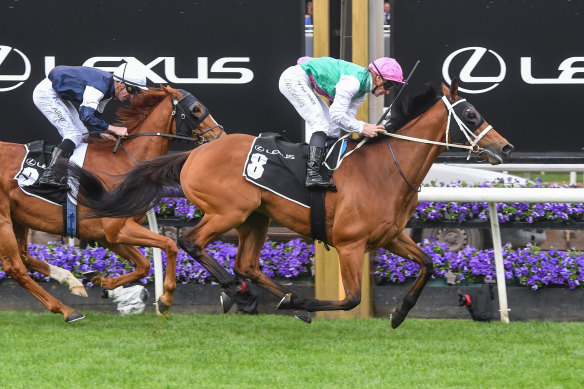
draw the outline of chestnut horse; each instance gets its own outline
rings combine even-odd
[[[393,311],[391,321],[392,328],[399,326],[414,305],[433,271],[433,262],[403,230],[418,204],[417,190],[435,159],[445,148],[466,143],[468,150],[494,164],[500,164],[514,147],[487,124],[473,106],[457,95],[457,83],[453,82],[450,89],[443,85],[441,94],[435,87],[429,87],[427,92],[411,98],[392,114],[392,125],[399,128],[396,134],[387,134],[357,150],[335,172],[338,193],[327,193],[325,205],[327,237],[338,252],[341,272],[346,298],[339,301],[300,298],[292,291],[276,283],[260,272],[259,254],[266,237],[271,219],[306,237],[311,237],[310,210],[247,181],[242,172],[254,138],[248,135],[232,134],[185,154],[161,157],[148,161],[127,174],[125,180],[113,191],[107,191],[94,177],[77,168],[80,188],[80,200],[93,209],[94,216],[129,216],[143,213],[153,201],[162,197],[164,187],[180,182],[186,197],[204,213],[202,220],[180,240],[180,246],[216,276],[229,296],[237,301],[237,285],[234,279],[205,252],[205,247],[219,235],[233,228],[239,233],[239,244],[234,271],[281,298],[278,308],[309,311],[348,310],[360,304],[363,261],[366,252],[382,248],[420,264],[419,275],[400,307]],[[453,133],[455,123],[460,125],[460,133]]]
[[[88,170],[100,175],[108,185],[115,185],[118,175],[127,171],[137,163],[167,153],[173,138],[191,141],[201,144],[223,134],[223,130],[210,115],[206,107],[188,92],[162,86],[144,92],[133,100],[130,106],[121,108],[118,112],[118,117],[128,129],[128,138],[118,139],[118,145],[109,140],[90,138],[84,165]],[[31,256],[27,249],[28,228],[63,235],[63,213],[61,207],[24,193],[14,178],[20,169],[25,153],[25,145],[0,142],[0,247],[0,257],[4,271],[43,303],[53,313],[62,313],[67,322],[83,319],[83,315],[56,299],[30,278],[25,268],[50,276],[63,283],[70,283],[70,292],[87,297],[84,287],[69,271],[50,265]],[[81,219],[86,209],[79,207],[79,237],[98,242],[118,255],[131,261],[136,267],[133,272],[116,277],[108,278],[98,277],[94,280],[109,290],[147,276],[151,264],[139,251],[136,246],[148,246],[160,248],[166,252],[170,275],[175,273],[174,265],[178,249],[171,239],[150,231],[139,224],[144,221],[144,215],[125,219]],[[171,302],[174,286],[170,280],[163,299]]]

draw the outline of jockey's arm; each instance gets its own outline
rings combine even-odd
[[[366,95],[353,99],[359,90],[359,82],[355,77],[351,76],[343,75],[340,80],[336,85],[335,101],[331,104],[329,111],[332,121],[340,127],[350,132],[360,133],[367,137],[373,137],[377,135],[377,132],[385,131],[384,126],[371,124],[356,119],[357,110],[366,97]]]
[[[104,93],[97,89],[91,86],[87,86],[85,89],[82,102],[79,109],[79,116],[82,122],[91,128],[96,131],[107,131],[109,126],[108,123],[101,119],[101,112],[98,111],[98,107],[104,96]]]
[[[359,81],[353,76],[342,75],[337,85],[336,83],[334,100],[330,107],[329,111],[331,119],[335,124],[347,131],[361,133],[365,122],[356,119],[356,110],[351,106],[353,98],[359,91]],[[360,99],[359,105],[364,100]]]

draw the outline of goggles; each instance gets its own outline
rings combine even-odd
[[[137,93],[139,89],[139,88],[136,87],[128,84],[125,84],[126,90],[129,93],[127,94],[133,95]]]

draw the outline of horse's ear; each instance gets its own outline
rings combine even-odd
[[[450,92],[449,93],[449,89],[447,85],[443,83],[441,85],[442,88],[442,92],[444,96],[448,96]]]
[[[457,100],[458,86],[458,78],[456,77],[454,77],[451,83],[449,94],[450,94],[450,100],[453,102]]]

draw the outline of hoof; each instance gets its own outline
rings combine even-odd
[[[220,295],[220,301],[222,308],[223,313],[227,313],[230,309],[234,303],[233,299],[231,299],[223,290]]]
[[[169,312],[170,308],[170,306],[165,305],[159,297],[157,304],[158,312],[162,314],[166,314]]]
[[[276,307],[278,310],[283,309],[288,309],[292,307],[292,295],[293,294],[289,293],[285,295],[277,305],[277,307]]]
[[[310,324],[311,322],[311,316],[310,312],[304,311],[295,311],[294,314],[294,316],[305,323]]]
[[[89,271],[91,272],[87,272],[83,273],[83,277],[86,282],[91,282],[98,285],[103,286],[103,276],[102,272],[98,271]]]
[[[76,286],[71,288],[70,287],[70,292],[75,295],[83,297],[88,297],[87,293],[84,287],[82,286]]]
[[[390,319],[392,328],[395,329],[405,320],[406,315],[405,315],[400,311],[398,309],[394,309],[394,310],[390,315]]]
[[[76,311],[72,312],[66,319],[65,317],[65,321],[69,323],[84,319],[85,317],[84,315]]]

